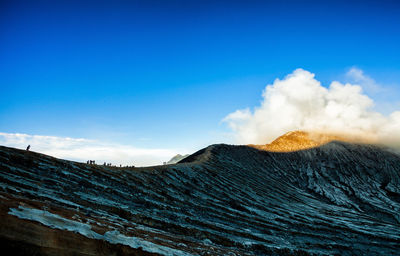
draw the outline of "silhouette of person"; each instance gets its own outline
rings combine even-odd
[[[30,145],[28,145],[26,149],[28,152],[30,149]]]

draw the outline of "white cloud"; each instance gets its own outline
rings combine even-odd
[[[353,67],[349,69],[350,70],[346,73],[346,77],[349,82],[353,84],[357,84],[363,87],[363,89],[366,93],[370,94],[381,93],[384,91],[384,87],[380,85],[373,79],[364,73],[364,71],[356,67]]]
[[[393,112],[389,117],[373,110],[374,101],[363,93],[363,88],[359,85],[347,83],[343,84],[334,80],[328,88],[323,87],[319,81],[315,79],[315,75],[302,69],[297,69],[282,80],[276,79],[273,84],[267,85],[263,93],[263,102],[251,112],[249,109],[237,110],[224,118],[234,132],[238,143],[245,143],[264,144],[287,132],[295,130],[314,130],[338,133],[344,133],[356,136],[372,136],[381,142],[400,145],[400,111]],[[364,75],[361,70],[353,68],[348,74],[364,84],[369,84],[371,88],[379,88],[374,80]]]
[[[386,115],[390,115],[391,113],[400,109],[399,95],[399,91],[400,85],[396,83],[382,85],[377,82],[372,78],[364,73],[364,71],[358,68],[353,67],[346,73],[344,78],[347,83],[360,85],[363,89],[363,90],[368,96],[373,97],[376,106],[373,108],[377,111]]]
[[[105,143],[98,141],[79,138],[75,138],[48,136],[33,135],[14,133],[0,133],[0,144],[2,145],[24,149],[31,144],[31,150],[60,158],[85,162],[90,159],[96,161],[96,163],[110,162],[117,165],[131,165],[140,166],[157,165],[161,164],[177,154],[178,150],[168,149],[152,149],[138,148],[126,145]],[[186,153],[186,152],[178,152],[180,153]]]

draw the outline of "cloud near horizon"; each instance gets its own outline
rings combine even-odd
[[[6,146],[24,149],[31,144],[31,150],[63,159],[85,162],[90,159],[96,161],[96,163],[101,164],[105,162],[115,164],[142,166],[159,165],[168,160],[178,153],[177,150],[169,149],[152,149],[138,148],[126,145],[105,143],[98,141],[79,138],[74,138],[50,136],[32,135],[16,133],[0,133],[0,144]],[[181,153],[187,153],[185,152],[178,152]]]
[[[276,79],[272,84],[267,85],[262,95],[262,103],[252,111],[248,108],[236,111],[226,116],[223,121],[227,122],[234,133],[235,138],[238,143],[249,144],[267,144],[279,136],[287,132],[296,130],[319,131],[344,134],[355,136],[367,137],[377,142],[400,147],[400,111],[395,111],[386,116],[374,110],[374,101],[363,92],[362,84],[370,91],[380,90],[378,84],[360,70],[353,67],[346,75],[352,78],[358,84],[344,83],[333,81],[327,89],[316,79],[314,74],[302,69],[297,69],[282,80]]]

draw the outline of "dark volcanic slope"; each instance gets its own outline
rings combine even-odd
[[[57,159],[47,156],[0,146],[1,245],[5,248],[14,248],[15,252],[36,254],[65,255],[79,254],[83,255],[114,254],[150,255],[154,253],[168,255],[284,255],[329,254],[352,255],[400,255],[400,156],[374,146],[361,145],[333,142],[320,147],[291,153],[271,153],[244,146],[213,145],[185,159],[180,164],[145,168],[125,169],[89,165]]]

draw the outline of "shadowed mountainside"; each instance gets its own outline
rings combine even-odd
[[[45,155],[0,146],[0,215],[0,235],[2,249],[13,249],[17,255],[243,255],[397,255],[400,251],[400,156],[380,147],[369,145],[360,145],[334,141],[315,148],[287,153],[267,152],[249,146],[213,145],[201,150],[173,165],[138,168],[116,168],[90,165],[53,158]]]

